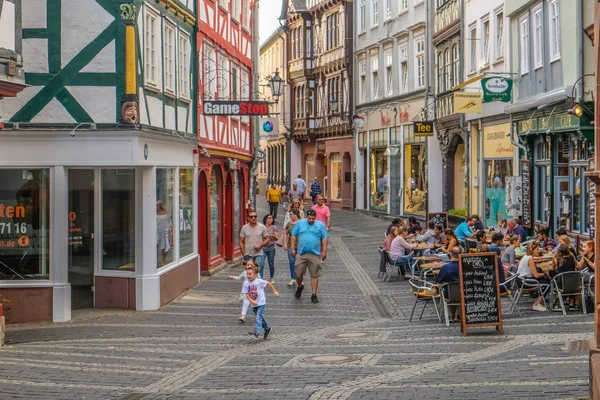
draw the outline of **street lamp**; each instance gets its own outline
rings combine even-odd
[[[272,97],[273,98],[275,103],[278,103],[279,98],[282,94],[284,86],[284,82],[281,78],[277,69],[276,70],[271,78],[270,77],[269,84],[270,88]]]
[[[335,96],[332,96],[330,99],[329,104],[330,110],[333,114],[337,113],[338,109],[338,101]]]

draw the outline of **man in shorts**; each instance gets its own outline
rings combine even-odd
[[[295,267],[295,272],[297,287],[295,298],[300,299],[303,289],[303,281],[307,268],[310,274],[312,293],[311,300],[314,304],[319,302],[317,297],[318,281],[321,271],[321,262],[325,260],[327,256],[328,234],[326,227],[322,222],[316,220],[316,211],[310,208],[306,213],[306,219],[299,220],[295,225],[291,232],[291,256],[296,258]]]

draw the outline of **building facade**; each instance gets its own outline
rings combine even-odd
[[[14,97],[26,87],[23,66],[21,29],[22,27],[21,9],[22,5],[20,1],[10,0],[2,0],[0,3],[0,100],[4,97]],[[0,124],[2,123],[2,119],[0,119]]]
[[[300,147],[300,173],[308,183],[306,198],[309,194],[310,183],[315,177],[321,185],[329,206],[335,208],[353,208],[354,197],[353,190],[353,132],[352,128],[353,92],[352,78],[353,8],[351,2],[339,0],[283,0],[282,16],[287,25],[287,74],[290,91],[291,137]],[[291,157],[294,161],[294,152],[292,148]]]
[[[196,144],[194,35],[195,7],[193,1],[150,3],[119,3],[81,0],[76,8],[66,9],[59,2],[36,0],[21,10],[23,59],[28,87],[16,98],[2,100],[2,115],[7,117],[0,150],[0,220],[2,245],[0,249],[0,296],[8,321],[19,322],[41,320],[68,321],[75,308],[102,307],[156,310],[199,282],[197,198],[197,176],[193,154]]]
[[[199,169],[199,213],[206,226],[199,231],[199,251],[203,274],[208,274],[226,262],[239,256],[239,230],[244,222],[248,201],[251,162],[254,153],[251,120],[249,116],[219,116],[205,115],[203,108],[205,103],[211,100],[253,100],[258,95],[252,85],[252,14],[254,9],[248,0],[200,0],[198,4],[198,21],[197,44],[199,72],[198,91],[198,139],[201,147]]]
[[[510,115],[512,131],[523,147],[525,160],[530,170],[531,202],[530,213],[523,216],[523,221],[529,220],[532,229],[549,228],[552,233],[561,228],[567,230],[577,244],[589,238],[591,222],[589,181],[584,175],[588,168],[594,145],[593,128],[593,97],[594,50],[592,40],[584,33],[593,23],[594,5],[590,2],[576,2],[571,5],[559,0],[533,1],[507,0],[505,6],[510,25],[511,47],[511,67],[519,83],[514,92],[514,103],[505,108],[505,112]],[[576,104],[582,106],[582,112],[579,116],[571,111]]]
[[[264,175],[259,175],[259,186],[261,190],[269,185],[274,183],[285,188],[290,188],[289,157],[289,151],[288,146],[289,136],[284,113],[287,104],[285,93],[277,99],[273,99],[269,83],[276,70],[285,83],[287,77],[286,72],[285,53],[286,33],[284,27],[279,27],[273,34],[262,43],[260,48],[259,81],[259,88],[262,99],[266,99],[272,103],[270,110],[273,116],[260,119],[260,137],[265,146],[260,148],[265,152],[265,158],[260,168],[264,168]]]
[[[356,1],[355,5],[356,29],[355,71],[354,78],[357,126],[356,146],[357,208],[388,214],[409,216],[414,215],[425,218],[427,210],[428,188],[427,164],[428,160],[428,137],[415,135],[413,131],[413,122],[427,119],[427,96],[429,85],[429,58],[427,54],[428,40],[426,9],[428,5],[423,1],[378,2]]]

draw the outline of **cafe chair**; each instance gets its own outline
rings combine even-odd
[[[383,272],[383,279],[387,282],[389,282],[393,270],[397,267],[397,271],[398,275],[403,277],[406,273],[407,267],[410,268],[408,261],[403,261],[398,264],[392,259],[390,253],[385,250],[381,250],[384,258],[384,263],[385,273],[380,269],[380,273]]]
[[[589,280],[586,287],[585,285],[584,288],[587,293],[587,295],[591,300],[591,304],[595,304],[595,275],[592,275]],[[585,314],[587,314],[587,303],[585,300],[585,296],[582,300],[583,309]],[[582,283],[583,281],[583,275],[582,277]],[[594,307],[592,310],[596,309]]]
[[[413,279],[408,280],[412,290],[412,293],[415,297],[415,302],[412,309],[409,321],[412,321],[415,309],[418,303],[421,302],[423,303],[423,308],[419,316],[420,321],[426,307],[429,302],[433,302],[433,305],[437,315],[438,320],[441,322],[441,318],[436,300],[440,301],[440,296],[437,285],[427,282],[421,279],[411,278]]]
[[[441,297],[442,305],[444,310],[445,318],[445,322],[446,326],[450,326],[449,309],[450,306],[460,306],[460,289],[459,282],[452,282],[448,283],[444,283],[440,288],[442,296]]]
[[[500,284],[500,297],[507,298],[511,301],[511,305],[510,309],[511,313],[516,312],[520,317],[520,312],[515,301],[514,295],[515,291],[516,281],[518,276],[509,272],[509,276],[504,282]]]
[[[542,296],[542,301],[545,307],[547,307],[546,302],[545,296],[549,289],[550,285],[540,283],[538,280],[531,277],[527,277],[527,278],[516,275],[515,282],[515,291],[513,307],[517,307],[522,294],[538,293],[539,296]]]
[[[563,315],[566,315],[566,309],[564,303],[564,297],[581,295],[582,301],[584,298],[584,293],[581,275],[579,271],[571,271],[558,274],[551,280],[551,299],[555,298],[552,294],[557,295]]]

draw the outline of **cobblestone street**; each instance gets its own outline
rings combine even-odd
[[[320,304],[311,304],[308,287],[300,301],[294,298],[292,289],[287,287],[289,272],[287,257],[283,250],[277,249],[275,284],[281,295],[277,298],[268,292],[265,317],[274,328],[271,338],[253,343],[243,335],[253,327],[254,320],[250,312],[246,324],[237,323],[241,304],[238,300],[241,282],[227,280],[227,274],[240,274],[240,267],[223,271],[204,281],[185,296],[156,312],[141,312],[94,310],[74,315],[73,322],[63,324],[8,326],[7,345],[0,350],[0,399],[224,399],[479,399],[484,398],[531,399],[575,399],[588,397],[588,352],[580,345],[593,337],[593,316],[572,311],[568,314],[532,312],[530,300],[520,301],[521,317],[504,312],[504,336],[499,336],[494,329],[470,329],[467,337],[462,337],[458,323],[447,327],[438,321],[430,304],[421,320],[407,321],[414,301],[407,281],[393,277],[388,283],[378,279],[379,257],[376,247],[381,244],[388,221],[359,213],[333,211],[330,247],[319,287]]]

